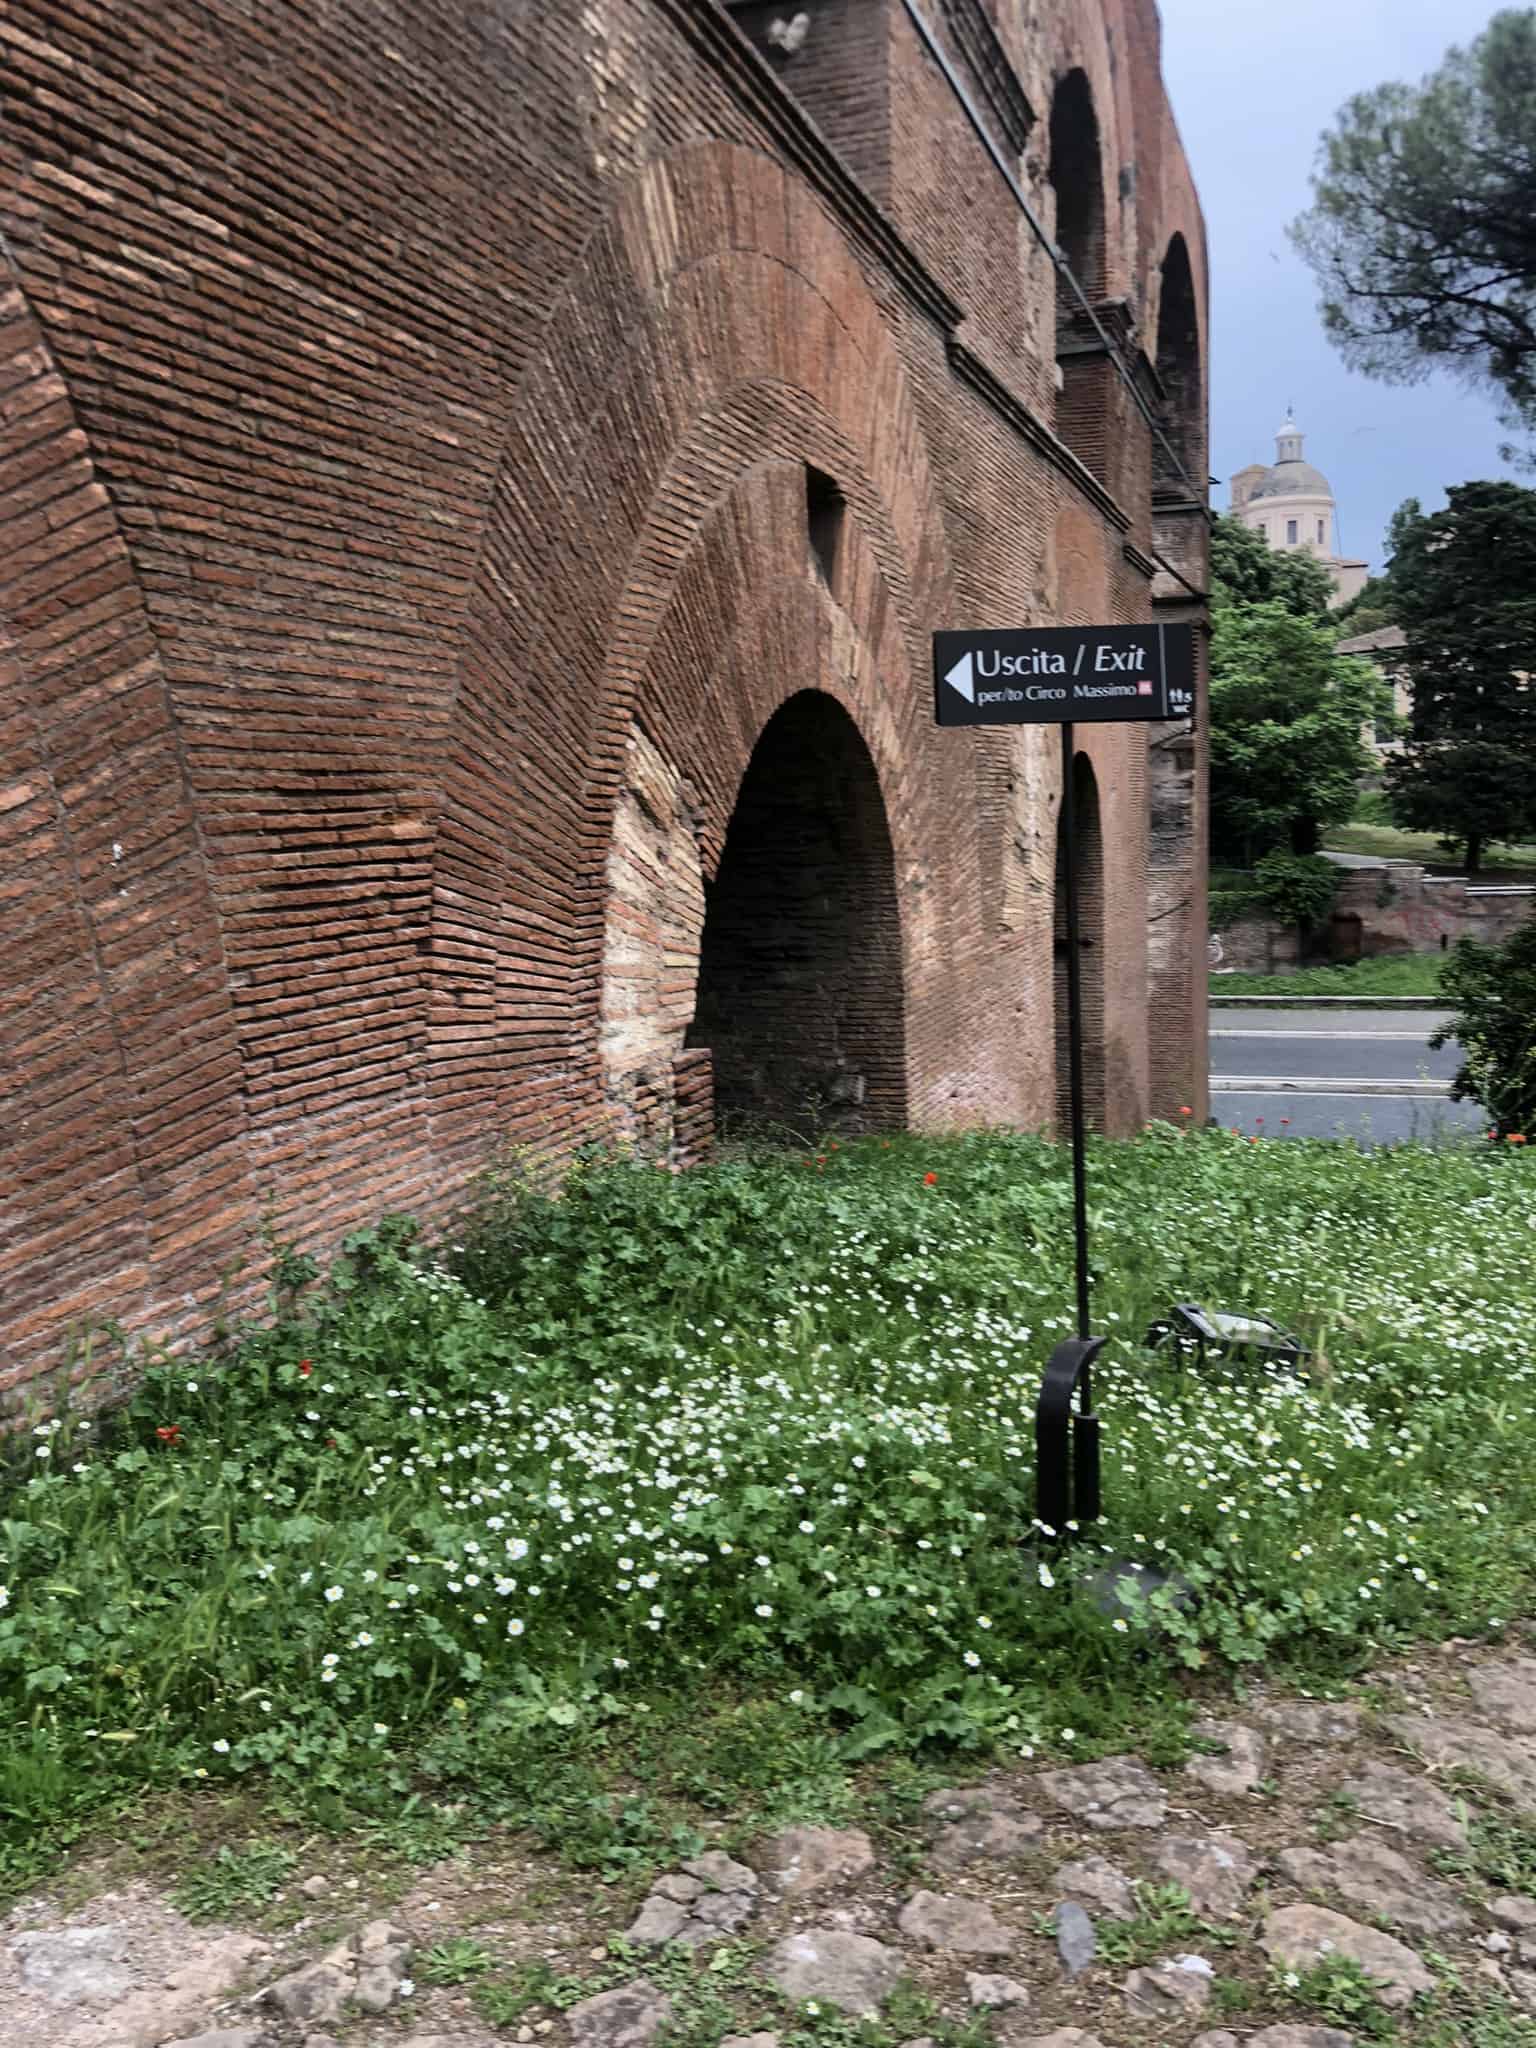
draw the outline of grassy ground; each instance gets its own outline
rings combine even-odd
[[[1356,822],[1330,828],[1324,840],[1325,850],[1413,861],[1448,872],[1461,872],[1453,860],[1448,860],[1436,834],[1404,830],[1384,822]],[[1517,846],[1494,846],[1488,850],[1478,880],[1492,883],[1502,879],[1514,882],[1530,881],[1536,873],[1536,844]]]
[[[1438,997],[1441,954],[1383,956],[1344,965],[1310,968],[1286,974],[1212,973],[1209,988],[1213,995],[1300,996],[1395,996]]]
[[[683,1174],[609,1162],[578,1170],[558,1202],[508,1185],[434,1258],[402,1222],[359,1236],[325,1277],[287,1259],[288,1306],[219,1355],[154,1365],[133,1405],[108,1425],[65,1414],[26,1435],[0,1526],[0,1875],[34,1873],[74,1829],[180,1786],[261,1797],[320,1829],[419,1832],[427,1854],[484,1820],[515,1820],[601,1867],[674,1854],[663,1792],[772,1819],[837,1811],[853,1770],[928,1755],[1084,1756],[1134,1736],[1145,1756],[1180,1754],[1189,1699],[1256,1660],[1326,1678],[1419,1637],[1485,1633],[1528,1604],[1536,1576],[1536,1373],[1526,1335],[1536,1322],[1536,1171],[1519,1150],[1373,1152],[1158,1127],[1136,1143],[1095,1145],[1092,1172],[1110,1517],[1078,1546],[1031,1543],[1032,1407],[1043,1359],[1068,1330],[1070,1183],[1058,1149],[1021,1136],[878,1140]],[[1275,1314],[1317,1352],[1307,1381],[1213,1372],[1196,1384],[1139,1347],[1150,1317],[1184,1298]],[[1195,1598],[1100,1606],[1076,1592],[1110,1549],[1182,1576]]]

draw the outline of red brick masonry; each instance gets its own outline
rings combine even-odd
[[[692,1160],[721,1120],[1043,1124],[1053,1116],[1057,733],[937,733],[930,720],[927,638],[935,626],[1198,618],[1204,581],[1204,247],[1198,207],[1162,91],[1152,0],[920,0],[983,122],[1078,273],[1175,456],[1160,451],[1092,323],[1075,309],[899,0],[809,0],[799,47],[778,40],[799,8],[652,0],[527,7],[503,0],[11,0],[0,16],[0,677],[0,1021],[5,1146],[0,1165],[0,1388],[18,1389],[108,1315],[135,1335],[191,1339],[253,1283],[261,1218],[313,1250],[389,1206],[437,1214],[496,1145],[558,1149],[615,1132]],[[1202,1099],[1204,1061],[1203,744],[1186,730],[1128,726],[1084,736],[1096,1098],[1111,1129]]]

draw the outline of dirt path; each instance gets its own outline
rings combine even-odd
[[[1255,1690],[1239,1711],[1199,1726],[1204,1750],[1179,1770],[1158,1771],[1132,1756],[1049,1770],[1021,1767],[954,1781],[894,1823],[886,1807],[842,1828],[805,1827],[743,1842],[718,1821],[707,1831],[721,1844],[628,1892],[576,1877],[510,1838],[491,1839],[431,1871],[403,1897],[372,1889],[367,1874],[311,1862],[253,1931],[191,1924],[146,1885],[95,1890],[88,1861],[0,1922],[0,2042],[33,2048],[330,2048],[474,2048],[549,2040],[557,2048],[642,2048],[664,2036],[695,2048],[846,2042],[845,2014],[880,2015],[866,2038],[1037,2048],[1343,2048],[1354,2040],[1511,2045],[1536,2040],[1536,1654],[1452,1643],[1377,1672],[1351,1701],[1321,1702]]]

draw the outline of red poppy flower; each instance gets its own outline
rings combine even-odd
[[[1527,1142],[1526,1137],[1522,1134],[1516,1134],[1512,1133],[1507,1135],[1507,1143],[1514,1145],[1523,1145]]]
[[[170,1425],[166,1426],[157,1426],[156,1435],[159,1440],[167,1444],[174,1445],[180,1441],[181,1434],[180,1425]]]
[[[930,1186],[936,1185],[938,1179],[937,1172],[930,1171],[924,1175],[924,1184]]]
[[[308,1359],[303,1359],[298,1362],[297,1370],[300,1376],[311,1376],[313,1369],[312,1362]]]
[[[1189,1106],[1181,1106],[1179,1110],[1179,1115],[1188,1117],[1192,1115],[1192,1108]]]

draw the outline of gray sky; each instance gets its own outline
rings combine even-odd
[[[1331,480],[1338,506],[1340,551],[1380,566],[1386,523],[1398,503],[1412,494],[1434,508],[1449,484],[1510,472],[1496,453],[1502,437],[1492,401],[1443,376],[1412,387],[1377,384],[1348,371],[1322,333],[1312,277],[1285,237],[1285,225],[1307,206],[1318,138],[1349,94],[1393,78],[1416,81],[1438,63],[1449,45],[1473,39],[1498,8],[1498,0],[1171,0],[1161,0],[1166,84],[1204,206],[1211,260],[1211,371],[1213,504],[1227,507],[1226,479],[1248,461],[1274,461],[1273,434],[1290,402],[1307,437],[1305,453]]]

